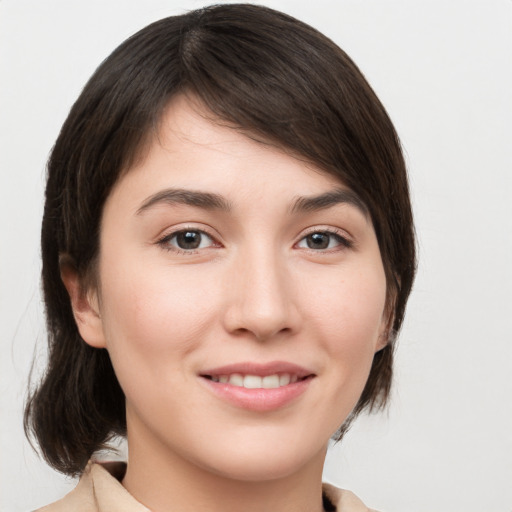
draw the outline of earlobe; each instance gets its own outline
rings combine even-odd
[[[389,345],[393,345],[395,341],[396,337],[396,332],[391,328],[386,328],[380,334],[375,347],[375,354]]]
[[[95,348],[104,348],[106,347],[102,321],[100,313],[98,300],[96,292],[88,292],[83,289],[77,272],[74,266],[61,258],[60,268],[61,278],[69,295],[75,321],[81,336],[86,343]]]
[[[375,348],[375,353],[383,349],[389,345],[393,345],[396,339],[397,333],[393,328],[395,316],[394,313],[394,299],[391,304],[386,306],[383,316],[381,326],[381,331],[378,337],[377,342]]]
[[[381,320],[380,331],[375,348],[375,354],[389,345],[394,346],[397,336],[397,331],[393,328],[395,321],[395,315],[398,290],[400,289],[400,281],[398,276],[394,275],[394,279],[390,288],[388,284],[387,294],[384,309]]]

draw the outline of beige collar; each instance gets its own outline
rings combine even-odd
[[[152,512],[136,500],[120,483],[126,470],[126,464],[122,462],[109,462],[101,464],[90,462],[80,480],[76,488],[62,499],[55,503],[42,508],[36,512],[79,512]],[[335,512],[372,512],[363,504],[359,498],[349,491],[339,489],[329,484],[323,484],[323,493],[335,507]]]

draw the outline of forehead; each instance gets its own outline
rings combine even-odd
[[[242,219],[244,215],[256,215],[262,218],[272,216],[275,220],[289,218],[290,214],[302,215],[320,211],[337,205],[351,211],[372,227],[367,207],[362,200],[339,179],[286,149],[254,137],[219,120],[199,102],[184,95],[174,97],[166,108],[139,161],[125,172],[117,182],[104,205],[103,220],[112,212],[118,218],[132,218],[140,213],[169,205],[188,205],[212,210],[212,204],[223,204],[222,208],[214,207],[217,211],[222,210]]]
[[[253,185],[263,189],[268,187],[269,176],[281,175],[282,180],[293,180],[287,182],[288,190],[299,183],[303,185],[305,193],[317,193],[326,188],[343,186],[343,182],[335,176],[324,171],[303,157],[264,138],[229,124],[212,113],[198,100],[185,94],[174,96],[164,111],[138,162],[124,174],[144,173],[146,180],[173,180],[175,185],[198,184],[197,180],[201,180],[200,185],[219,185],[229,174],[235,183],[253,181]],[[271,186],[276,187],[276,179]]]

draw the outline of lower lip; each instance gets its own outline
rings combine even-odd
[[[297,382],[277,388],[260,388],[250,389],[217,382],[201,377],[201,379],[216,395],[237,407],[253,411],[262,412],[277,410],[289,404],[305,392],[314,378],[311,376]]]

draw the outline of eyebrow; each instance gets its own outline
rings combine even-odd
[[[181,204],[202,208],[208,210],[212,210],[231,211],[231,204],[225,198],[217,194],[206,192],[181,189],[165,189],[147,198],[137,211],[138,216],[157,204],[166,204],[170,205]]]
[[[138,216],[156,205],[163,204],[173,205],[180,204],[202,208],[208,210],[218,210],[228,212],[232,210],[231,203],[222,196],[214,193],[184,189],[166,189],[156,193],[145,200],[136,213]],[[341,204],[348,204],[357,208],[364,216],[368,216],[368,209],[365,204],[354,191],[346,189],[336,189],[314,196],[302,196],[297,198],[290,209],[291,213],[300,213],[313,212],[325,209]]]
[[[314,196],[306,196],[297,198],[294,203],[291,209],[291,213],[300,213],[320,211],[341,204],[347,204],[355,207],[367,218],[369,211],[366,205],[356,193],[348,189],[336,189]]]

